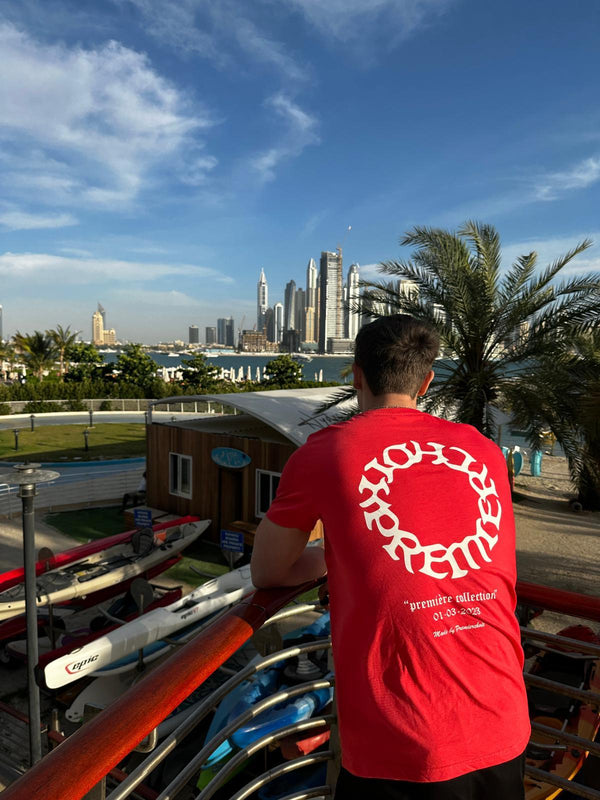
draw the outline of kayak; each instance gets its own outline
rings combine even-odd
[[[38,608],[68,601],[110,587],[114,587],[150,569],[183,550],[197,538],[210,524],[209,519],[169,527],[165,534],[156,538],[151,528],[143,529],[132,534],[129,539],[41,574],[36,579],[36,604]],[[25,612],[25,583],[20,583],[0,592],[0,619],[7,619]]]
[[[44,679],[48,688],[56,689],[80,678],[97,672],[101,668],[146,646],[170,636],[176,631],[192,624],[225,607],[242,599],[244,595],[253,590],[249,564],[203,584],[188,595],[167,607],[156,609],[100,637],[93,642],[47,664],[44,669]]]
[[[113,546],[130,540],[138,529],[132,529],[121,533],[88,542],[54,555],[47,559],[39,560],[35,564],[36,576],[54,569],[95,554],[100,551],[105,550]],[[164,539],[172,528],[190,523],[199,521],[198,517],[190,515],[153,525],[152,529],[156,537]],[[19,567],[0,574],[0,593],[7,589],[24,581],[24,567]]]
[[[81,647],[93,641],[108,631],[118,628],[122,623],[116,623],[109,618],[115,617],[125,622],[133,619],[139,616],[139,610],[128,591],[115,601],[111,605],[106,611],[109,616],[105,616],[100,608],[97,616],[92,619],[88,627],[74,630],[67,630],[62,618],[60,627],[56,632],[57,645],[53,649],[49,636],[38,637],[38,650],[39,656],[38,669],[66,653],[72,652],[75,647]],[[147,611],[170,604],[181,598],[181,588],[166,589],[152,586],[154,598],[144,611]],[[6,643],[4,650],[8,659],[26,661],[27,641],[22,638]],[[48,625],[49,621],[47,617],[44,622]]]
[[[528,693],[531,720],[548,727],[594,741],[600,729],[600,708],[549,690],[530,686]],[[578,688],[600,693],[600,657],[548,648],[537,657],[531,672],[536,675]],[[572,780],[583,766],[588,754],[585,750],[564,744],[550,734],[540,733],[534,729],[526,754],[526,763],[567,780]],[[548,783],[525,776],[525,800],[552,800],[563,790]],[[577,625],[560,630],[558,635],[598,644],[600,640],[588,626]],[[550,746],[556,743],[556,750]]]

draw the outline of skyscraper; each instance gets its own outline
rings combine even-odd
[[[286,284],[284,296],[284,324],[283,331],[295,329],[296,288],[296,284],[294,280],[291,280]]]
[[[199,328],[195,325],[191,325],[188,329],[188,340],[189,344],[199,344]]]
[[[318,337],[317,319],[318,297],[317,287],[318,277],[318,273],[315,261],[312,257],[308,262],[306,276],[305,323],[305,341],[316,342]],[[312,314],[309,312],[312,308]]]
[[[301,341],[306,341],[305,330],[305,300],[306,294],[303,289],[297,289],[295,301],[295,321],[294,328],[299,332]]]
[[[230,317],[226,319],[225,330],[225,343],[224,341],[226,347],[234,347],[234,318]]]
[[[282,342],[282,338],[284,327],[284,308],[282,303],[279,302],[274,305],[274,317],[275,333],[275,337],[274,341],[278,343]]]
[[[359,302],[359,265],[355,263],[350,266],[347,278],[346,315],[347,321],[345,335],[347,339],[355,339],[359,328],[359,316],[357,309]]]
[[[264,271],[262,268],[257,286],[257,331],[261,332],[263,330],[265,314],[268,307],[268,286]]]
[[[104,308],[99,301],[97,304],[97,311],[101,314],[102,318],[103,328],[106,328],[106,312]]]
[[[319,352],[326,353],[328,338],[344,338],[344,323],[342,299],[342,253],[339,249],[336,253],[325,251],[321,253],[320,266],[320,302],[319,325]]]
[[[104,345],[104,328],[102,311],[96,310],[92,316],[92,343],[95,345]]]
[[[205,342],[207,346],[215,344],[216,340],[216,327],[212,326],[207,326],[205,329]]]

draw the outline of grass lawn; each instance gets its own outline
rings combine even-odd
[[[92,539],[97,539],[116,534],[124,530],[123,516],[116,507],[107,507],[52,513],[47,514],[44,519],[47,523],[78,542],[86,542]],[[165,576],[179,583],[183,583],[189,586],[196,586],[208,579],[192,571],[193,567],[214,577],[223,574],[229,570],[223,559],[219,548],[209,542],[205,542],[201,539],[193,544],[193,556],[185,555],[177,564],[157,577],[156,582],[160,584],[161,577]]]
[[[39,426],[32,432],[28,426],[19,431],[19,451],[14,450],[14,435],[12,430],[0,430],[0,460],[22,462],[25,458],[43,462],[75,460],[98,460],[145,456],[146,452],[145,426],[140,424],[103,423],[90,428],[84,424],[47,426]],[[84,430],[88,430],[88,452],[84,448]]]

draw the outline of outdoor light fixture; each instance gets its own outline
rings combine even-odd
[[[83,432],[85,443],[85,451],[88,451],[89,449],[88,439],[89,435],[89,430],[85,429]],[[90,414],[92,413],[91,411]]]
[[[31,429],[32,433],[35,429],[35,414],[32,413],[30,416],[30,421]]]

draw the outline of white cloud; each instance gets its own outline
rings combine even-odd
[[[165,291],[142,289],[136,288],[135,293],[133,299],[130,291],[121,288],[113,293],[113,298],[119,299],[131,302],[134,298],[136,305],[149,306],[154,306],[162,308],[185,307],[201,307],[207,304],[202,304],[199,300],[184,293],[175,290]]]
[[[239,70],[234,54],[236,48],[255,62],[273,67],[289,80],[303,80],[307,77],[307,69],[295,61],[286,45],[271,38],[247,17],[253,6],[230,0],[220,0],[216,3],[208,3],[203,0],[179,0],[175,3],[170,0],[119,0],[135,7],[141,15],[145,30],[165,45],[176,49],[182,56],[201,56],[211,61],[219,68],[234,67]]]
[[[287,0],[290,5],[297,8],[306,18],[313,25],[328,39],[334,38],[345,43],[352,43],[366,50],[373,45],[375,39],[393,46],[405,39],[436,17],[444,13],[455,0]]]
[[[379,273],[379,263],[369,263],[371,264],[359,265],[359,278],[362,280],[367,280],[371,281],[376,280],[385,280],[386,276]]]
[[[198,104],[193,105],[187,97],[152,68],[146,56],[114,42],[88,49],[40,43],[8,23],[0,26],[0,52],[3,68],[3,78],[0,84],[0,133],[11,156],[1,160],[20,189],[38,189],[47,198],[103,205],[123,204],[134,200],[146,184],[154,167],[164,166],[184,148],[198,146],[197,135],[215,124],[210,114]],[[36,171],[31,165],[32,154],[40,167]],[[205,161],[205,166],[211,169],[215,161]]]
[[[567,171],[550,173],[540,178],[534,189],[535,198],[539,200],[555,200],[563,193],[569,190],[584,189],[600,180],[600,157],[590,157],[576,164]]]
[[[0,255],[0,275],[3,280],[20,280],[24,278],[33,278],[40,283],[53,282],[60,280],[70,284],[86,284],[104,281],[118,282],[139,281],[147,282],[172,276],[190,276],[223,283],[234,283],[232,278],[211,268],[185,264],[176,265],[91,258],[72,258],[48,254],[32,253],[7,253]]]
[[[318,124],[317,119],[304,111],[287,96],[283,93],[277,93],[266,100],[265,104],[285,124],[285,131],[280,142],[276,145],[252,157],[249,162],[251,169],[257,172],[262,182],[266,182],[274,179],[276,167],[283,161],[293,157],[297,157],[307,146],[317,144],[320,140],[317,130]]]
[[[565,254],[585,239],[591,239],[593,243],[591,247],[576,257],[561,271],[560,275],[584,274],[588,272],[600,270],[600,231],[588,233],[542,239],[528,239],[510,244],[502,248],[502,263],[507,269],[518,257],[534,251],[538,254],[538,269],[543,269],[559,257]]]
[[[0,225],[10,230],[26,230],[39,229],[58,228],[79,225],[78,220],[72,215],[67,213],[57,214],[33,214],[15,210],[0,213]]]

